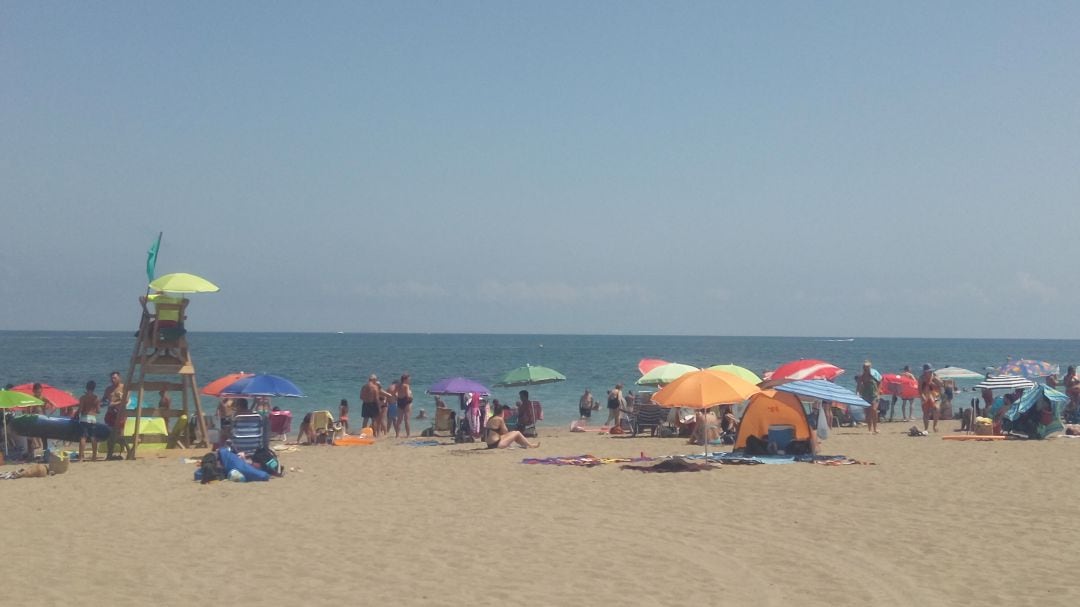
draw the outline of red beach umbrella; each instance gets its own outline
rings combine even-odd
[[[773,371],[769,378],[773,382],[815,379],[833,380],[845,371],[834,364],[814,359],[804,359],[786,363]]]
[[[639,360],[638,368],[641,375],[645,375],[654,368],[667,364],[668,362],[661,359],[652,359],[647,358]]]
[[[41,398],[50,402],[57,408],[67,408],[78,404],[78,399],[72,394],[47,384],[42,384],[42,391]],[[26,383],[12,388],[12,390],[31,395],[33,394],[33,383]]]
[[[881,389],[881,394],[896,395],[903,399],[915,399],[918,395],[918,381],[912,377],[899,374],[885,374],[882,376]]]
[[[223,390],[232,384],[244,378],[252,376],[252,373],[247,373],[241,372],[226,375],[215,380],[205,385],[201,391],[202,394],[210,396],[220,396]]]

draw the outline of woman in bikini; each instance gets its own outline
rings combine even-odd
[[[503,410],[507,407],[500,404],[494,406],[494,415],[485,422],[485,441],[489,449],[497,448],[501,449],[506,448],[515,443],[524,448],[535,448],[540,446],[539,441],[535,444],[528,441],[521,432],[509,430],[502,415]]]

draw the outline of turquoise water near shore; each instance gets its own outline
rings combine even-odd
[[[1005,362],[1009,357],[1045,360],[1064,366],[1080,361],[1080,340],[923,339],[861,338],[843,342],[841,338],[546,335],[237,333],[192,333],[188,334],[200,386],[226,373],[241,371],[274,373],[290,378],[306,392],[307,399],[280,399],[274,403],[299,413],[322,408],[335,410],[340,398],[348,399],[357,415],[359,388],[370,373],[377,373],[385,386],[406,370],[411,374],[418,405],[431,411],[434,402],[423,390],[442,377],[461,375],[492,385],[503,372],[527,363],[555,368],[566,375],[568,381],[529,388],[533,398],[544,403],[546,424],[563,424],[577,418],[577,400],[587,387],[601,400],[603,392],[619,381],[633,389],[640,358],[659,358],[701,366],[733,362],[759,373],[795,358],[821,358],[849,370],[837,383],[853,387],[853,375],[866,357],[882,372],[894,372],[906,364],[916,369],[926,362],[938,367],[953,365],[979,371]],[[126,374],[134,339],[132,332],[64,332],[0,331],[0,383],[46,382],[78,394],[89,378],[104,386],[112,369]],[[493,388],[493,396],[510,403],[516,399],[516,388]]]

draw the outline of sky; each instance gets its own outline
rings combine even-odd
[[[1080,2],[319,2],[4,2],[0,10],[0,329],[116,330],[137,328],[147,248],[164,231],[157,273],[192,272],[218,283],[221,292],[192,296],[189,327],[195,330],[1080,338],[1080,279]]]

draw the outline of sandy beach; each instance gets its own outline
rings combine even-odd
[[[488,605],[514,603],[545,605],[627,604],[886,605],[937,604],[962,605],[1063,604],[1079,599],[1070,562],[1080,535],[1075,522],[1079,440],[958,443],[902,435],[908,424],[894,423],[877,437],[845,428],[824,444],[823,453],[842,454],[876,464],[832,467],[812,464],[729,466],[698,473],[644,474],[610,464],[591,468],[521,464],[522,458],[590,454],[607,457],[697,453],[680,439],[628,438],[545,429],[540,449],[488,451],[481,444],[411,447],[389,438],[369,447],[305,447],[281,457],[290,474],[267,483],[192,483],[193,466],[181,462],[182,451],[143,452],[139,461],[73,464],[68,473],[50,478],[1,481],[4,516],[0,528],[7,551],[5,604],[287,604]]]

